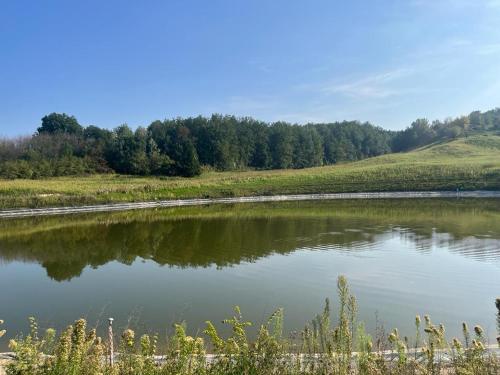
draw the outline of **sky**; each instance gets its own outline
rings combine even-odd
[[[439,119],[500,107],[500,0],[213,0],[43,0],[0,0],[0,136],[28,135],[35,131],[44,115],[53,112],[64,112],[75,116],[82,125],[95,125],[110,128],[126,123],[133,127],[147,125],[157,119],[203,115],[217,113],[250,116],[266,121],[285,121],[299,123],[350,120],[368,121],[388,129],[402,129],[418,118]]]

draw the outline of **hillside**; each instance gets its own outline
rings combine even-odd
[[[0,180],[0,208],[52,206],[184,198],[283,194],[369,191],[440,190],[500,189],[500,135],[484,134],[433,144],[410,152],[384,155],[356,162],[304,169],[230,172],[205,172],[200,176],[192,178],[170,177],[138,177],[113,174],[95,175],[87,177],[62,177],[34,180]]]
[[[464,159],[471,159],[470,162],[479,162],[479,159],[492,159],[500,157],[500,135],[484,133],[456,139],[456,140],[434,143],[409,152],[388,154],[377,157],[366,159],[351,165],[371,165],[385,163],[429,162],[444,162],[451,161],[457,158]]]

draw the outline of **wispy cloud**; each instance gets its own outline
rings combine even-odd
[[[319,91],[325,94],[339,94],[351,97],[360,98],[371,98],[375,99],[380,98],[385,98],[401,94],[405,91],[393,84],[395,82],[414,73],[414,69],[404,68],[399,68],[397,69],[368,76],[348,82],[336,82],[327,84],[322,86]]]

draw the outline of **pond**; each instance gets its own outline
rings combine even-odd
[[[117,331],[128,325],[141,332],[157,332],[162,336],[172,333],[172,323],[185,321],[191,334],[201,333],[207,319],[219,323],[232,315],[232,306],[239,305],[244,317],[259,326],[279,307],[285,308],[285,331],[299,330],[322,309],[327,296],[335,309],[337,276],[345,275],[358,301],[358,318],[364,321],[370,334],[398,327],[403,335],[412,335],[415,315],[429,314],[434,322],[446,325],[448,337],[460,336],[462,321],[482,325],[491,340],[496,336],[499,322],[494,302],[500,295],[500,200],[446,200],[428,200],[389,200],[300,202],[220,205],[6,220],[0,221],[0,319],[4,320],[8,336],[28,329],[28,316],[36,316],[41,327],[63,328],[82,316],[102,330],[108,317],[114,317]],[[0,340],[0,350],[6,350],[7,340]]]

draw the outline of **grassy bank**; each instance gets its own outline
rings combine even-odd
[[[415,336],[411,338],[400,336],[397,329],[387,334],[382,330],[373,338],[365,332],[363,323],[356,321],[356,298],[351,294],[345,278],[340,276],[337,283],[339,309],[333,320],[328,299],[322,313],[318,314],[302,331],[290,337],[282,337],[284,314],[282,309],[276,310],[260,328],[255,340],[248,340],[247,329],[253,324],[244,319],[237,306],[231,318],[222,321],[231,328],[229,337],[222,336],[211,322],[207,322],[203,335],[196,337],[186,336],[184,324],[174,325],[174,335],[165,341],[155,334],[137,337],[132,328],[126,328],[117,339],[116,355],[114,365],[107,361],[110,351],[110,340],[98,337],[95,329],[87,330],[87,322],[83,319],[78,320],[57,336],[55,330],[49,329],[43,334],[39,332],[36,321],[30,317],[31,332],[26,336],[20,336],[8,344],[15,354],[15,360],[7,366],[7,373],[12,375],[43,374],[222,374],[336,374],[340,375],[367,374],[420,374],[424,375],[445,374],[497,374],[500,369],[500,361],[493,351],[488,351],[483,329],[478,325],[469,330],[467,324],[463,323],[463,338],[447,341],[444,327],[433,323],[428,316],[415,318]],[[500,299],[496,303],[500,313]]]
[[[252,171],[234,172],[207,172],[196,178],[138,177],[115,175],[99,175],[84,177],[70,177],[33,180],[0,180],[0,208],[35,207],[157,200],[168,199],[287,194],[378,191],[437,190],[454,190],[458,187],[465,190],[480,189],[500,190],[500,135],[478,135],[470,137],[433,145],[407,153],[386,155],[356,162],[324,167],[295,170]]]

